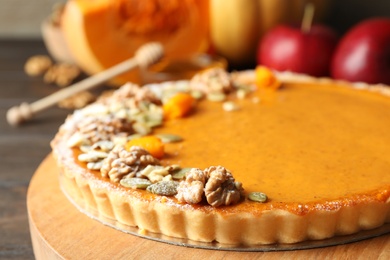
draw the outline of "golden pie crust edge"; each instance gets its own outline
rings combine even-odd
[[[347,235],[376,228],[390,222],[390,197],[385,203],[379,200],[361,201],[333,210],[317,209],[303,215],[297,215],[286,210],[276,209],[263,211],[260,216],[247,212],[234,212],[224,213],[220,211],[205,211],[171,202],[171,199],[164,199],[149,201],[137,196],[130,196],[120,188],[113,188],[108,182],[98,178],[73,161],[73,151],[66,146],[67,134],[60,130],[52,142],[53,154],[59,167],[61,188],[66,195],[78,205],[98,213],[99,216],[116,221],[120,224],[139,228],[140,232],[144,230],[169,236],[203,242],[211,242],[216,241],[221,244],[250,245],[261,245],[277,243],[291,244],[309,240],[319,240],[341,235]],[[303,82],[330,83],[330,79],[317,79],[302,75],[296,75],[292,73],[279,73],[278,77],[283,81],[294,82]],[[373,86],[361,83],[351,86],[370,90],[389,96],[388,88],[380,85]],[[252,77],[252,71],[242,73],[242,77]]]

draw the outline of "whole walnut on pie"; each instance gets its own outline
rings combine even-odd
[[[228,170],[221,166],[211,166],[203,171],[196,168],[191,169],[187,174],[186,179],[179,184],[178,191],[176,197],[179,201],[194,204],[201,202],[204,195],[209,204],[215,207],[223,205],[229,205],[238,203],[243,195],[243,189],[241,183],[235,181],[232,175]]]

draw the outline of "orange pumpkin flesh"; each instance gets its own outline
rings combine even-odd
[[[141,1],[111,0],[68,0],[62,19],[63,31],[70,49],[78,65],[88,74],[95,74],[133,56],[136,50],[145,43],[151,41],[157,41],[163,43],[165,50],[165,56],[170,59],[176,59],[186,57],[192,54],[201,52],[206,50],[208,46],[208,0],[145,0]],[[114,83],[119,84],[129,81],[140,82],[138,70],[124,74],[115,79]]]

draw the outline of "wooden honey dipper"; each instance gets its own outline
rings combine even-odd
[[[30,104],[24,102],[18,106],[14,106],[7,111],[7,120],[10,125],[16,126],[33,118],[34,115],[56,104],[60,101],[76,94],[82,91],[88,90],[117,76],[138,67],[146,67],[155,63],[161,59],[164,53],[163,46],[159,43],[149,43],[142,46],[136,51],[135,56],[101,72],[85,79],[72,85],[67,88],[63,89]]]

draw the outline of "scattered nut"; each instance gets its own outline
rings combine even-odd
[[[47,71],[44,76],[44,82],[47,83],[54,83],[60,87],[64,87],[70,85],[80,74],[81,73],[79,68],[75,65],[66,63],[59,63],[50,67]]]
[[[91,92],[87,91],[82,91],[75,95],[65,99],[59,102],[58,105],[61,108],[70,109],[74,110],[75,109],[79,109],[84,107],[92,102],[96,99],[94,95]]]
[[[26,62],[24,68],[26,74],[30,76],[36,76],[44,74],[52,65],[52,62],[50,58],[46,55],[37,55],[30,57]]]
[[[216,69],[212,69],[206,70],[197,74],[192,78],[190,82],[190,86],[191,90],[195,91],[199,91],[206,94],[213,93],[225,93],[225,94],[230,92],[234,89],[232,80],[229,73],[222,69],[218,68]]]

